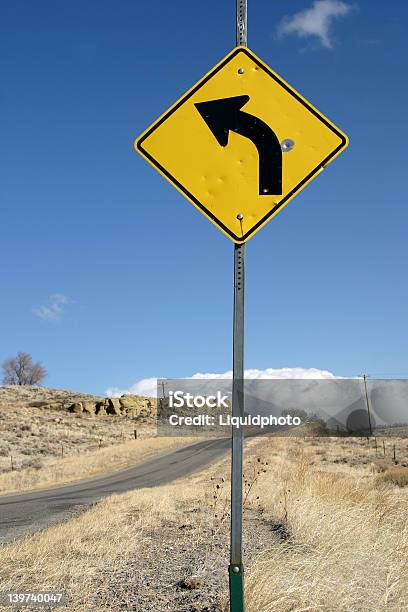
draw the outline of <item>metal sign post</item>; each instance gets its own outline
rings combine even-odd
[[[244,593],[244,569],[242,561],[243,470],[243,427],[232,427],[231,485],[231,531],[229,576],[230,612],[244,612],[245,608]],[[232,397],[232,416],[244,417],[244,301],[245,279],[245,244],[234,244],[234,307],[233,330],[233,374]],[[246,46],[247,40],[247,0],[237,0],[236,7],[236,46]],[[241,222],[243,218],[243,214],[238,214],[237,218]]]
[[[242,561],[242,518],[243,510],[242,506],[243,496],[243,427],[232,427],[231,485],[231,531],[229,576],[230,598],[230,612],[244,612],[244,569]],[[244,417],[244,313],[245,263],[245,244],[239,245],[235,244],[234,249],[234,312],[233,335],[233,375],[232,398],[232,416]]]

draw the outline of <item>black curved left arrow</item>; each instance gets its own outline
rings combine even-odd
[[[232,97],[208,101],[194,104],[198,111],[210,129],[220,145],[224,148],[228,143],[229,131],[233,131],[251,140],[256,146],[259,157],[259,195],[282,195],[282,152],[280,143],[274,131],[260,119],[240,110],[250,99],[248,95]]]

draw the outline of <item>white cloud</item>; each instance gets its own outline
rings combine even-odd
[[[353,6],[340,0],[314,0],[313,5],[309,8],[289,16],[284,17],[278,27],[278,34],[281,36],[289,34],[295,34],[302,39],[311,36],[317,37],[323,47],[328,48],[332,48],[333,44],[331,36],[331,27],[334,20],[346,16],[353,10]]]
[[[105,393],[108,397],[119,397],[125,394],[139,395],[148,396],[157,396],[157,378],[155,377],[148,378],[142,379],[132,385],[127,389],[121,389],[117,387],[112,387],[106,390]]]
[[[328,371],[315,368],[267,368],[263,370],[253,369],[246,369],[244,375],[246,379],[332,379],[341,378]],[[145,396],[156,397],[157,393],[157,379],[156,377],[142,379],[127,389],[121,389],[114,387],[107,389],[105,393],[109,397],[119,397],[124,394],[144,395]],[[222,373],[196,373],[191,376],[184,378],[193,379],[225,379],[232,378],[232,370]]]
[[[42,306],[36,307],[32,309],[33,314],[47,321],[55,321],[60,320],[63,313],[63,307],[68,304],[72,302],[72,301],[69,297],[62,294],[57,293],[50,296],[49,301],[50,302],[48,306]]]

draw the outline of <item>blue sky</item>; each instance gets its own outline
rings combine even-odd
[[[183,0],[176,3],[99,0],[47,0],[2,2],[0,41],[2,136],[0,143],[1,252],[0,361],[22,349],[43,362],[49,371],[46,385],[102,393],[111,386],[126,389],[141,379],[157,376],[182,377],[199,372],[227,372],[231,366],[232,290],[233,244],[132,150],[133,139],[232,48],[235,42],[234,0],[202,4]],[[286,1],[261,0],[249,3],[248,46],[349,135],[351,146],[247,244],[247,289],[246,364],[248,368],[314,367],[343,375],[407,375],[407,242],[406,161],[408,91],[406,73],[408,4],[402,0],[385,5],[378,0],[351,2],[299,0]]]

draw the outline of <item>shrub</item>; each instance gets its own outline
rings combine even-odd
[[[378,478],[381,482],[384,482],[396,485],[400,487],[408,486],[408,467],[399,467],[397,468],[392,468],[379,475]]]

